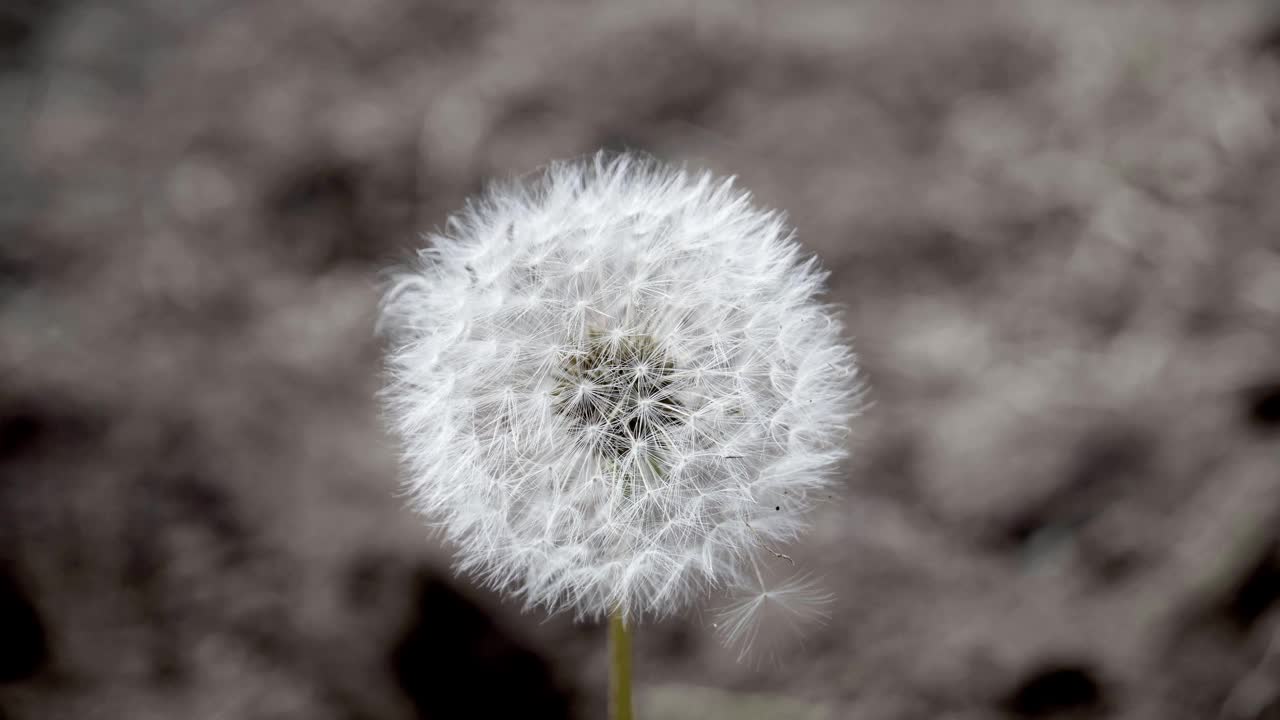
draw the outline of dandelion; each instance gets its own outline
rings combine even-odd
[[[833,469],[846,454],[845,437],[859,385],[854,361],[832,308],[818,301],[826,275],[801,250],[780,214],[759,209],[731,181],[671,168],[642,157],[598,155],[582,162],[554,164],[532,181],[495,186],[448,221],[410,268],[395,276],[384,302],[384,320],[392,335],[385,403],[403,444],[410,504],[437,525],[456,550],[457,569],[526,603],[587,618],[613,616],[614,639],[623,641],[637,620],[679,612],[714,589],[751,582],[757,555],[771,556],[806,528],[808,511],[827,497]]]

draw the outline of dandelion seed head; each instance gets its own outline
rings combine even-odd
[[[533,180],[496,186],[455,214],[412,265],[396,275],[383,303],[383,321],[392,338],[384,398],[388,417],[404,448],[406,487],[414,507],[440,526],[456,550],[458,568],[533,605],[595,617],[617,610],[627,617],[667,615],[718,586],[739,583],[751,570],[751,556],[800,532],[845,452],[846,429],[859,391],[856,366],[833,310],[819,301],[825,275],[802,252],[780,214],[756,208],[731,182],[664,166],[635,156],[601,156],[580,162],[555,164]]]

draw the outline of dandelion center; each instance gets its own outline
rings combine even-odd
[[[638,449],[648,452],[664,447],[665,429],[682,422],[682,409],[675,396],[676,365],[654,339],[646,335],[630,335],[592,331],[583,347],[564,353],[554,393],[556,411],[569,419],[582,440],[606,458],[617,459]]]

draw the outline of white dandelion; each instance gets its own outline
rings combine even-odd
[[[806,514],[828,496],[833,470],[846,454],[846,434],[859,388],[854,359],[833,309],[818,300],[826,275],[801,250],[780,214],[759,209],[730,181],[678,170],[633,155],[600,156],[582,162],[554,164],[532,181],[495,186],[451,218],[409,269],[396,276],[384,302],[384,321],[393,337],[385,399],[395,431],[403,442],[412,505],[438,525],[455,548],[458,568],[532,605],[589,618],[612,614],[628,623],[679,611],[714,588],[738,584],[752,573],[752,555],[771,553],[807,528]]]

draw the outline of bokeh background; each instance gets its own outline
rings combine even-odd
[[[856,422],[844,496],[821,512],[809,539],[786,550],[836,594],[828,623],[802,631],[760,662],[741,662],[718,645],[705,611],[642,628],[636,648],[641,717],[871,719],[1103,718],[1275,720],[1280,711],[1280,8],[1265,2],[1058,0],[654,0],[647,2],[353,0],[6,0],[0,10],[0,711],[4,720],[601,718],[605,687],[603,628],[522,609],[449,573],[449,554],[399,502],[395,446],[381,427],[376,400],[383,342],[374,331],[381,276],[488,179],[529,173],[552,159],[626,147],[738,177],[765,204],[786,209],[803,242],[822,257],[872,387],[872,408]]]

